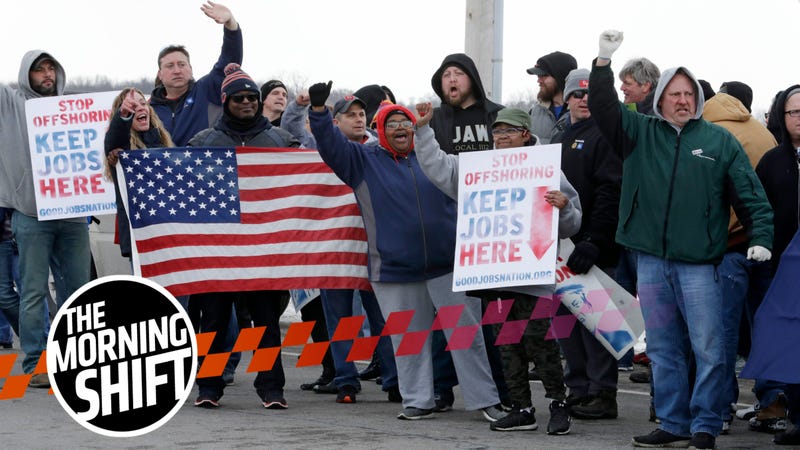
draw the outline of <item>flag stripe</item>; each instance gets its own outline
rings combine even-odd
[[[311,259],[309,254],[297,254],[261,255],[249,257],[243,256],[222,257],[214,256],[191,258],[174,258],[164,263],[148,264],[146,273],[147,277],[167,274],[173,271],[183,271],[205,269],[230,268],[246,268],[250,267],[271,268],[286,266],[301,266]],[[366,254],[360,255],[352,253],[339,253],[327,252],[315,255],[313,259],[315,264],[320,265],[328,264],[335,265],[366,265]]]
[[[267,244],[277,244],[286,242],[286,233],[280,232],[278,233],[265,233],[245,235],[229,234],[213,234],[201,235],[179,234],[136,241],[140,252],[148,252],[166,248],[209,246],[257,246]],[[349,228],[347,229],[329,229],[317,231],[305,230],[294,231],[291,236],[293,241],[303,243],[342,240],[349,240],[364,241],[366,237],[363,228]],[[234,249],[238,253],[242,250]]]
[[[345,195],[352,194],[352,190],[348,187],[343,185],[335,186],[313,184],[311,185],[298,185],[269,188],[254,190],[240,191],[240,197],[242,201],[249,201],[270,200],[286,198],[303,195],[312,196],[337,197]]]

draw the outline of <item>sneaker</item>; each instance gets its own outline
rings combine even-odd
[[[262,403],[263,407],[267,409],[278,410],[284,410],[288,409],[288,404],[284,398],[280,396],[280,398],[269,399],[269,400],[265,399]]]
[[[336,403],[356,403],[356,387],[351,385],[345,385],[340,388],[339,389],[337,394]]]
[[[709,433],[703,432],[698,432],[693,434],[688,447],[691,450],[713,450],[715,447],[715,437]]]
[[[794,426],[791,431],[782,432],[775,435],[773,439],[773,442],[778,445],[800,445],[800,427]]]
[[[534,368],[530,370],[528,374],[528,379],[536,381],[537,380],[541,380],[541,377],[540,377],[536,368]]]
[[[735,414],[738,419],[748,420],[755,416],[758,412],[760,408],[758,403],[757,403],[747,408],[736,410]]]
[[[630,382],[631,381],[635,383],[649,383],[650,381],[650,376],[649,372],[645,371],[641,371],[637,372],[634,372],[629,375]]]
[[[214,409],[219,407],[219,396],[205,393],[201,393],[194,402],[194,406],[204,408]]]
[[[565,402],[553,400],[549,405],[550,413],[550,418],[547,427],[547,435],[564,435],[570,433],[571,423],[571,419]]]
[[[322,385],[322,384],[314,386],[313,389],[314,392],[320,394],[338,394],[339,390],[333,381],[330,381],[329,383]]]
[[[225,371],[222,376],[223,381],[225,382],[226,386],[230,386],[234,384],[235,382],[235,377],[233,372],[229,372]]]
[[[435,412],[446,412],[451,410],[454,402],[454,395],[452,389],[445,389],[441,393],[435,394],[435,406],[433,410]]]
[[[688,437],[679,436],[660,429],[657,429],[647,435],[636,436],[632,440],[632,445],[635,447],[654,448],[658,447],[677,448],[686,448],[690,443],[691,439]]]
[[[613,419],[618,417],[618,411],[616,397],[616,391],[602,391],[589,401],[584,403],[575,405],[570,408],[570,412],[573,417],[581,419]]]
[[[523,409],[516,410],[511,412],[505,417],[490,424],[490,430],[497,431],[512,431],[535,430],[539,427],[534,416],[535,409],[531,408],[530,411]]]
[[[429,419],[434,417],[433,410],[429,409],[423,409],[412,407],[405,407],[397,417],[397,418],[401,420],[412,420]]]
[[[40,374],[36,374],[32,376],[29,382],[28,386],[34,388],[50,388],[50,384],[48,376],[45,372]]]
[[[395,386],[393,387],[388,389],[387,392],[388,400],[389,402],[398,403],[402,403],[402,395],[401,395],[399,390],[399,386]]]
[[[510,414],[503,409],[500,404],[496,404],[498,405],[489,406],[481,409],[484,418],[490,422],[495,422],[507,416]]]
[[[732,422],[732,419],[724,419],[723,421],[722,428],[720,434],[725,435],[729,434]]]
[[[623,365],[619,366],[618,367],[618,371],[621,372],[632,372],[634,369],[633,365],[627,365],[621,366]]]
[[[782,432],[787,430],[787,421],[785,417],[775,417],[759,419],[757,415],[748,420],[748,428],[752,431],[771,433],[775,433]]]
[[[300,387],[301,390],[309,391],[314,390],[315,387],[321,385],[326,385],[332,382],[332,378],[329,378],[324,376],[320,376],[319,378],[313,381],[301,384]]]

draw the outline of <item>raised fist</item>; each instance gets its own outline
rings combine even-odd
[[[623,34],[621,31],[613,30],[607,30],[600,34],[598,57],[608,59],[610,59],[613,54],[619,47],[623,40]]]

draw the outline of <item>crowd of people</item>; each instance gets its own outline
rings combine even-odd
[[[408,333],[430,331],[440,308],[463,307],[458,326],[475,326],[475,337],[465,349],[445,350],[453,329],[433,331],[418,353],[396,356],[402,335],[380,338],[372,365],[360,374],[347,358],[353,341],[335,341],[324,358],[321,377],[299,388],[336,395],[336,403],[355,404],[363,380],[380,376],[388,401],[402,404],[399,420],[428,419],[453,408],[455,385],[460,385],[465,409],[479,411],[496,431],[537,430],[528,371],[533,363],[549,400],[547,434],[569,434],[573,419],[617,419],[618,370],[630,366],[630,354],[618,361],[583,325],[556,339],[547,336],[552,316],[569,313],[563,306],[540,318],[532,313],[554,294],[555,285],[534,285],[461,292],[452,291],[457,216],[459,153],[554,144],[561,145],[560,187],[546,192],[544,200],[558,210],[558,238],[571,238],[575,247],[565,264],[577,275],[598,267],[639,299],[645,323],[654,432],[633,437],[633,446],[714,449],[717,435],[727,433],[734,415],[749,419],[750,429],[775,433],[776,444],[800,444],[800,374],[776,372],[759,356],[765,352],[764,328],[777,324],[796,334],[790,323],[755,314],[764,301],[780,311],[781,300],[769,290],[780,280],[782,254],[796,252],[800,155],[800,86],[792,85],[775,96],[765,125],[751,115],[752,91],[745,83],[730,80],[714,92],[685,66],[661,70],[645,57],[626,62],[618,75],[624,100],[620,103],[610,60],[624,39],[621,32],[610,30],[600,35],[597,57],[587,69],[562,50],[544,54],[528,72],[538,83],[537,102],[527,110],[507,107],[488,99],[473,59],[462,53],[447,55],[433,73],[430,83],[441,104],[419,103],[414,111],[397,103],[393,91],[379,84],[368,85],[329,105],[332,82],[315,83],[292,98],[282,80],[270,80],[259,87],[243,69],[243,35],[230,9],[209,1],[200,9],[224,28],[220,57],[208,74],[195,79],[187,48],[172,44],[158,54],[158,79],[150,96],[134,88],[123,89],[114,101],[105,142],[107,176],[119,183],[115,170],[119,151],[180,146],[304,147],[317,149],[323,161],[355,194],[367,234],[369,290],[303,288],[307,299],[297,305],[304,320],[317,322],[311,337],[316,343],[331,339],[341,320],[364,311],[370,335],[379,336],[389,314],[412,310]],[[2,87],[0,99],[0,347],[11,347],[13,329],[25,354],[22,371],[31,374],[46,346],[48,275],[56,274],[59,304],[90,280],[87,218],[37,220],[25,111],[26,100],[64,94],[66,71],[52,53],[32,49],[21,60],[18,88]],[[241,326],[266,326],[261,347],[280,347],[279,319],[291,298],[287,290],[199,293],[179,298],[199,331],[216,331],[210,353],[230,351]],[[499,325],[480,324],[490,302],[513,299],[507,320],[528,320],[520,342],[495,346]],[[280,354],[271,370],[258,373],[253,385],[265,409],[287,409]],[[198,379],[197,407],[216,408],[237,370],[235,352],[222,376]],[[755,379],[756,406],[745,411],[734,409],[739,399],[736,362],[738,354],[754,355],[747,370]],[[131,257],[131,236],[124,204],[117,188],[118,234],[121,255]],[[47,374],[31,375],[29,387],[50,387]]]

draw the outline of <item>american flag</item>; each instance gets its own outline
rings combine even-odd
[[[273,289],[333,288],[368,289],[366,237],[360,213],[351,189],[342,183],[323,162],[315,150],[247,147],[223,148],[178,147],[121,152],[117,170],[123,197],[131,226],[135,273],[159,283],[175,295],[209,292]]]

